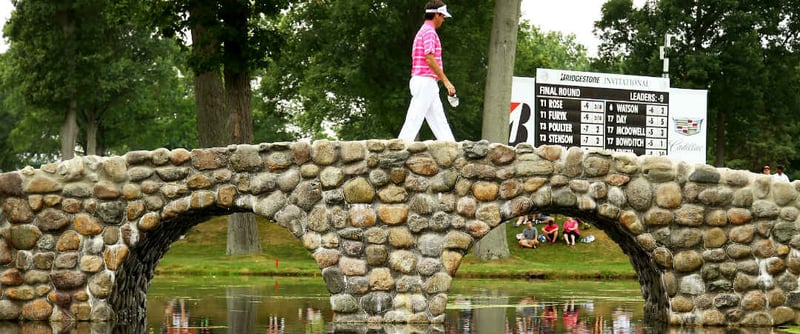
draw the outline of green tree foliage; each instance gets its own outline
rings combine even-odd
[[[669,51],[671,87],[709,90],[708,116],[708,155],[715,165],[756,170],[763,164],[794,162],[792,170],[800,169],[796,146],[792,139],[800,135],[798,126],[800,97],[797,93],[800,83],[798,36],[800,25],[800,4],[794,0],[759,1],[709,0],[692,1],[678,0],[649,1],[641,8],[634,7],[631,0],[610,0],[603,7],[602,19],[595,24],[602,39],[598,67],[630,74],[657,76],[662,72],[658,46],[663,45],[665,33],[673,35],[672,47]]]
[[[402,125],[410,97],[408,90],[411,46],[414,36],[424,20],[424,2],[407,0],[389,1],[340,0],[336,1],[303,1],[294,3],[279,26],[288,42],[277,61],[268,68],[266,77],[273,79],[262,83],[263,94],[283,112],[289,114],[304,136],[318,138],[329,137],[325,130],[331,128],[338,139],[392,138],[397,136]],[[456,87],[462,103],[457,109],[446,108],[446,113],[457,140],[480,140],[484,84],[486,75],[486,60],[492,13],[493,1],[462,0],[448,2],[448,8],[455,17],[446,21],[438,31],[442,41],[445,72]],[[420,139],[433,139],[428,129],[420,134]]]
[[[287,120],[270,110],[253,109],[273,107],[258,94],[252,96],[251,82],[254,74],[270,64],[283,48],[283,35],[277,31],[277,22],[289,2],[285,0],[281,1],[204,0],[200,1],[182,0],[178,1],[148,1],[146,20],[166,37],[175,38],[186,50],[191,50],[188,63],[194,77],[194,83],[197,96],[198,130],[202,146],[218,146],[230,143],[249,143],[253,141],[253,123],[275,130],[271,132],[261,131],[259,139],[286,139],[289,132],[280,130],[286,127]],[[264,75],[260,80],[262,84],[273,79]],[[192,44],[188,43],[187,32],[191,32]]]
[[[281,113],[277,107],[275,102],[263,96],[263,90],[256,90],[254,93],[253,103],[254,143],[292,141],[298,139],[298,134],[288,126],[291,123],[286,113]]]
[[[2,107],[0,107],[0,118],[3,120],[0,124],[0,172],[9,171],[19,168],[25,158],[14,148],[14,144],[11,140],[11,135],[20,120],[23,110],[20,106],[21,97],[13,82],[14,77],[12,69],[9,63],[9,58],[5,52],[4,54],[0,54],[0,103],[2,103]]]
[[[149,84],[134,91],[109,116],[105,123],[115,132],[103,136],[103,146],[107,148],[108,153],[121,154],[133,150],[151,150],[159,148],[198,148],[198,139],[196,129],[196,120],[192,81],[186,74],[190,72],[185,64],[185,55],[175,43],[165,41],[161,46],[167,48],[161,56],[156,59],[158,74]],[[129,126],[132,124],[141,124],[141,126]]]
[[[195,98],[197,107],[197,130],[202,147],[252,143],[254,139],[253,97],[251,84],[253,71],[269,63],[279,51],[282,41],[273,22],[286,6],[288,1],[201,0],[180,1],[156,1],[150,3],[153,22],[166,36],[177,37],[181,31],[191,31],[192,39],[190,65],[194,75]],[[227,250],[228,255],[260,253],[261,247],[258,239],[256,222],[254,214],[234,214],[229,216]],[[263,118],[273,115],[263,110],[259,123],[270,122],[271,128],[285,128],[285,123],[271,123],[286,120],[280,117]],[[271,77],[264,77],[261,81],[270,81]],[[287,131],[275,131],[276,136]]]
[[[194,71],[216,71],[221,69],[222,65],[226,65],[233,70],[252,70],[265,67],[280,53],[284,42],[282,34],[278,33],[276,23],[290,2],[286,0],[257,1],[221,0],[190,0],[160,1],[144,1],[144,16],[140,18],[160,32],[163,36],[176,39],[185,49],[191,47],[187,33],[194,27],[201,26],[208,31],[211,40],[215,41],[214,48],[225,52],[215,52],[211,58],[200,54],[190,54],[188,61],[189,67]],[[210,11],[208,15],[192,17],[187,14],[198,8]],[[228,42],[228,49],[224,49],[223,42]],[[243,59],[247,61],[244,63],[235,63]],[[134,0],[124,0],[130,2],[138,2]]]
[[[45,119],[43,123],[32,122],[30,117],[22,117],[27,113],[41,114],[42,111],[25,105],[16,78],[17,73],[14,69],[8,53],[2,53],[0,57],[0,110],[0,156],[0,172],[14,170],[22,167],[27,164],[36,164],[36,161],[49,161],[57,159],[59,155],[58,149],[59,145],[57,137],[43,132],[40,127],[58,128],[58,122],[53,122],[49,125]],[[36,133],[38,137],[26,137],[19,134],[30,132]]]
[[[561,69],[579,71],[590,71],[591,63],[587,55],[587,51],[585,47],[577,42],[575,36],[552,31],[544,32],[538,26],[532,25],[529,21],[525,20],[520,23],[517,46],[514,75],[522,77],[536,77],[536,68]]]
[[[80,136],[75,142],[60,135],[62,158],[69,158],[72,148],[65,153],[64,148],[79,145],[84,153],[104,155],[110,152],[124,152],[131,149],[149,149],[157,147],[158,139],[144,137],[153,134],[150,130],[171,128],[177,124],[164,125],[165,119],[193,122],[186,115],[186,100],[177,77],[176,49],[171,42],[153,38],[151,32],[131,19],[139,8],[129,3],[103,0],[37,1],[19,0],[4,32],[11,42],[8,54],[8,78],[13,78],[13,84],[3,84],[7,104],[12,102],[20,117],[10,137],[16,152],[36,152],[40,155],[53,153],[52,140],[59,126],[63,126],[66,114],[74,111]],[[177,145],[193,144],[194,138],[176,133],[177,129],[158,136],[180,136],[172,141]]]

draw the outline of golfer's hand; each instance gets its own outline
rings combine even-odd
[[[445,88],[447,89],[449,97],[450,96],[452,96],[456,94],[456,90],[454,86],[451,82],[447,81],[444,84]]]

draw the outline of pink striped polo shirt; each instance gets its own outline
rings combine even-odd
[[[426,63],[425,58],[426,54],[433,54],[439,66],[443,69],[442,56],[442,50],[440,40],[433,24],[431,21],[425,21],[415,37],[412,50],[412,63],[411,76],[425,76],[432,77],[438,81],[440,79]]]

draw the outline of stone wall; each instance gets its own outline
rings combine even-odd
[[[146,292],[159,259],[182,234],[212,216],[251,211],[290,230],[312,254],[323,275],[337,322],[443,323],[448,292],[461,260],[474,243],[502,222],[531,211],[569,214],[588,221],[606,232],[630,258],[641,285],[648,318],[676,325],[771,326],[796,322],[800,301],[797,281],[800,270],[797,187],[800,183],[773,182],[769,176],[673,161],[665,158],[547,146],[535,148],[525,144],[511,147],[483,142],[413,142],[373,140],[357,142],[270,143],[192,150],[133,151],[121,157],[84,157],[0,175],[0,320],[61,320],[140,322],[144,319]]]

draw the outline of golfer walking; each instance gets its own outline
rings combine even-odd
[[[423,120],[427,120],[430,127],[437,140],[450,141],[455,141],[444,113],[439,91],[438,81],[442,81],[450,96],[454,96],[456,92],[455,87],[448,79],[443,70],[441,42],[436,31],[446,19],[452,17],[441,0],[430,0],[425,7],[425,21],[415,36],[412,51],[412,67],[409,87],[412,97],[404,124],[398,138],[405,140],[413,141],[421,127]]]

